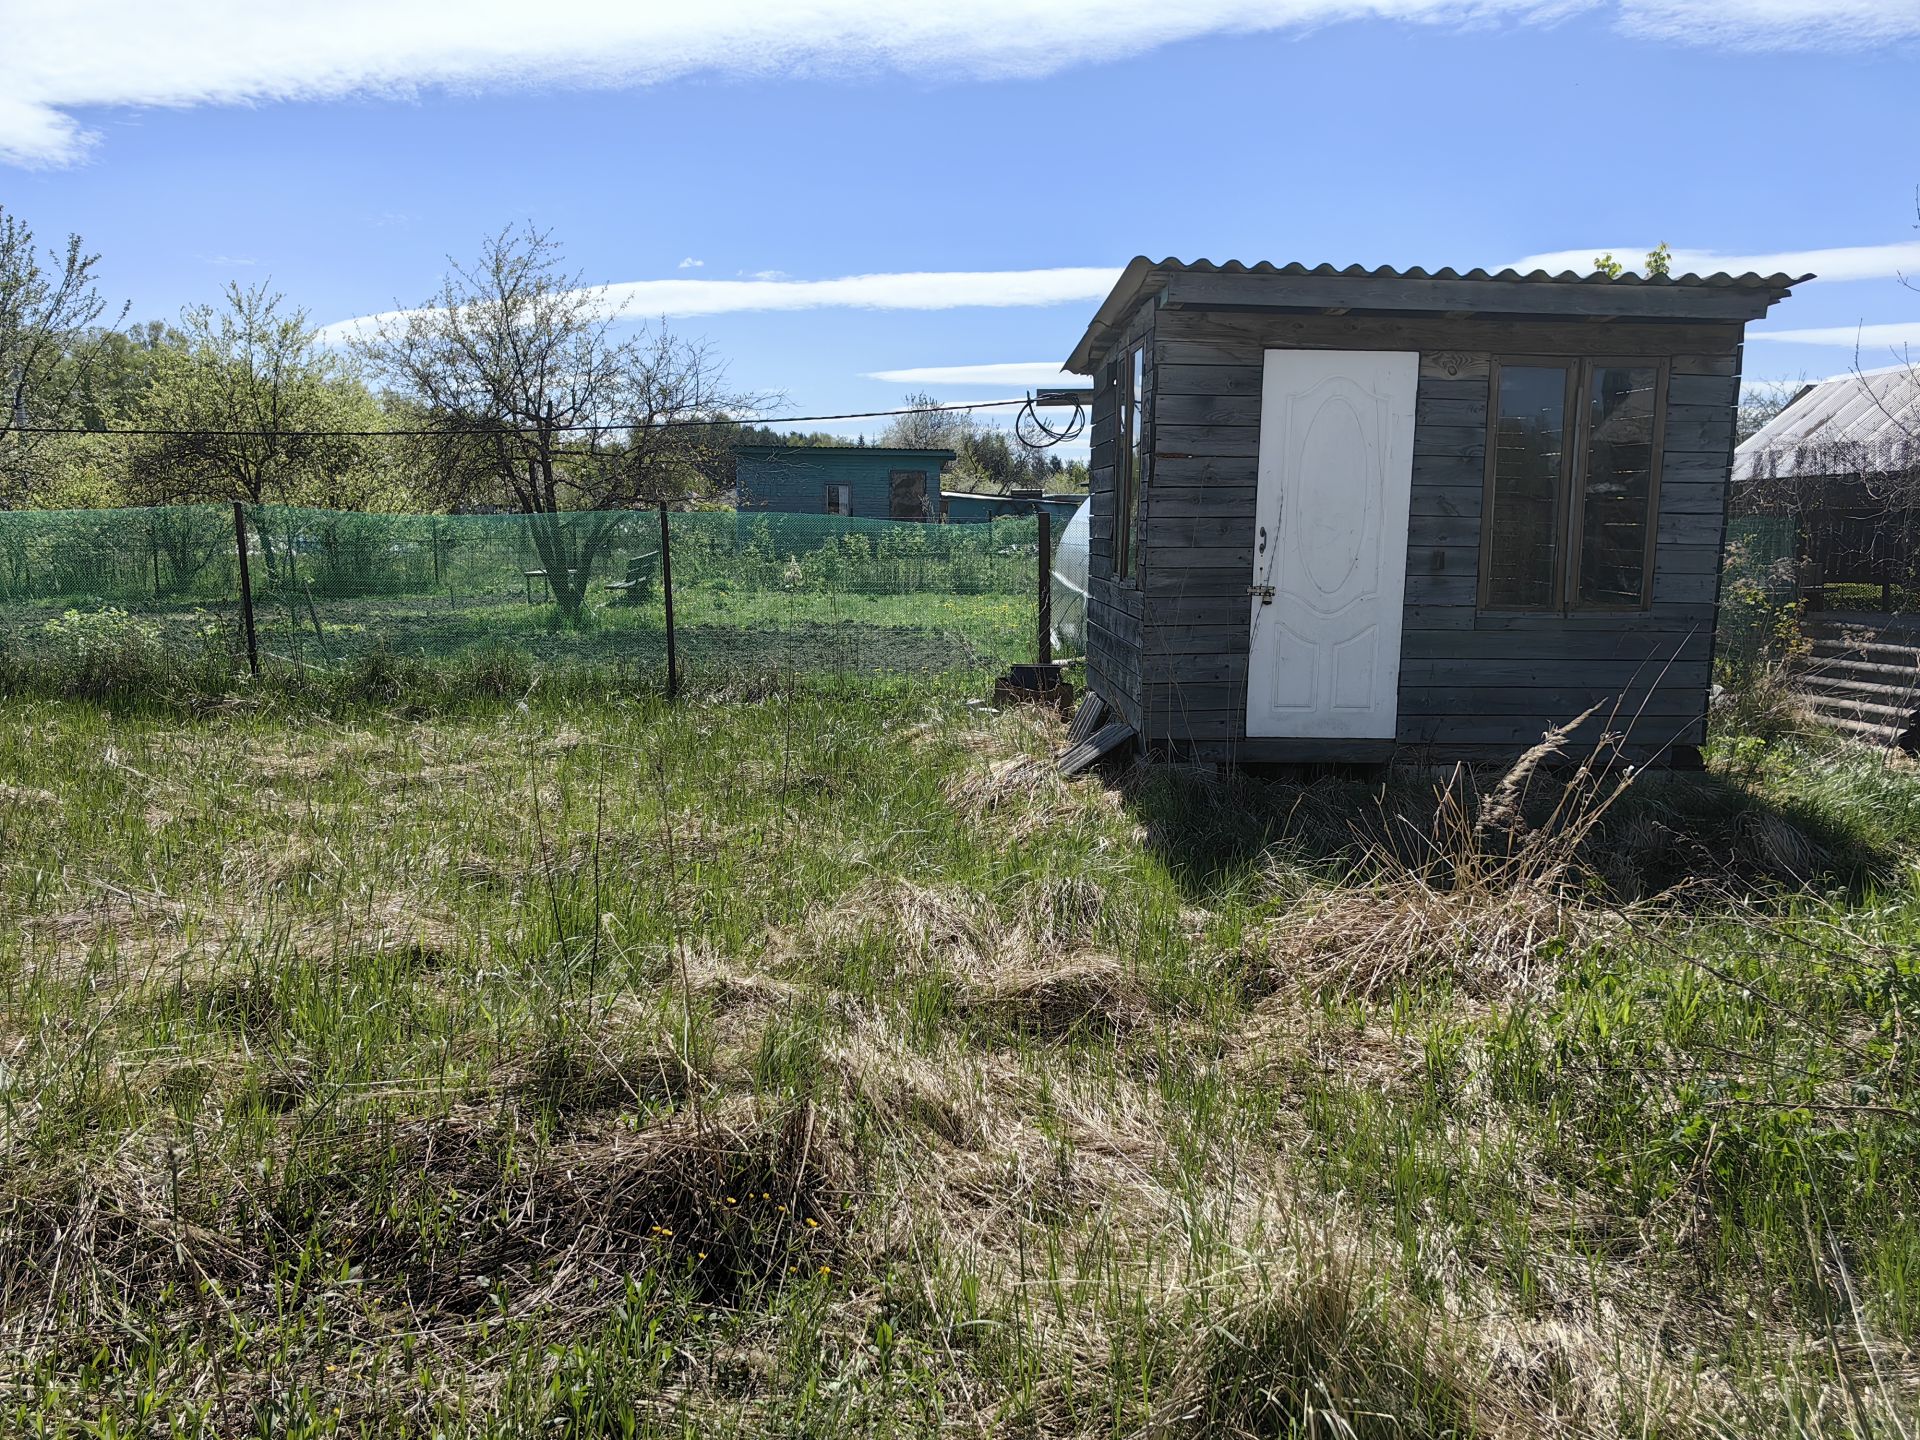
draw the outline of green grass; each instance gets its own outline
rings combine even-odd
[[[926,592],[875,595],[743,590],[707,583],[676,586],[676,638],[680,662],[693,682],[717,684],[790,673],[844,677],[880,674],[981,673],[1033,657],[1036,606],[1031,596]],[[577,623],[564,623],[555,605],[514,594],[451,599],[427,595],[344,598],[261,598],[256,614],[258,642],[270,665],[325,672],[351,666],[376,651],[407,659],[460,660],[488,651],[510,650],[545,668],[594,666],[665,672],[665,610],[658,597],[637,605],[592,603]],[[227,665],[243,652],[236,606],[230,603],[147,605],[127,618],[175,663],[216,652]],[[0,611],[0,658],[57,665],[68,648],[60,628],[71,607],[61,604],[12,605]],[[82,605],[74,612],[89,618],[101,608]]]
[[[1591,838],[1546,930],[1515,940],[1508,897],[1446,892],[1393,853],[1434,819],[1431,780],[1260,782],[1168,769],[1061,783],[1042,762],[1059,731],[1034,715],[982,713],[950,684],[767,689],[725,702],[537,686],[525,705],[465,697],[425,716],[374,690],[231,701],[200,712],[16,698],[0,702],[0,1384],[0,1431],[44,1435],[1902,1435],[1920,1404],[1920,1144],[1912,1031],[1920,1006],[1920,772],[1842,749],[1723,747],[1716,775],[1642,778]],[[1382,970],[1382,934],[1417,959]]]

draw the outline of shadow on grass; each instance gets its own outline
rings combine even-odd
[[[1427,865],[1439,859],[1436,824],[1447,787],[1472,785],[1478,806],[1500,781],[1501,771],[1394,769],[1370,779],[1337,772],[1285,780],[1190,766],[1138,766],[1124,781],[1126,804],[1146,830],[1148,844],[1191,898],[1216,897],[1259,883],[1267,872],[1285,868],[1330,883]],[[1704,881],[1745,892],[1801,888],[1859,893],[1898,874],[1902,839],[1867,803],[1843,792],[1788,793],[1792,787],[1715,774],[1650,771],[1638,777],[1578,848],[1582,878],[1615,900],[1634,900]],[[1566,766],[1538,771],[1527,786],[1522,812],[1529,826],[1547,823],[1571,770]],[[1920,807],[1919,774],[1911,782]]]

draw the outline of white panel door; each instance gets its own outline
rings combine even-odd
[[[1411,352],[1270,350],[1265,354],[1255,523],[1247,727],[1249,737],[1391,739],[1395,734],[1406,564],[1418,354]]]

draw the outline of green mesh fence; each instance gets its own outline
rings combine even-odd
[[[1718,678],[1724,683],[1744,687],[1759,668],[1779,656],[1796,631],[1798,617],[1794,573],[1795,522],[1791,516],[1734,516],[1728,518],[1716,642]]]
[[[423,658],[451,658],[492,647],[514,648],[545,662],[615,663],[664,670],[666,638],[661,529],[657,512],[604,512],[551,515],[387,515],[264,506],[247,510],[248,558],[259,645],[268,662],[335,667],[376,649]],[[1039,558],[1036,519],[1022,516],[974,524],[934,525],[825,516],[715,512],[673,513],[668,522],[678,654],[683,673],[695,682],[788,673],[881,674],[983,671],[1033,657]],[[23,651],[58,639],[66,612],[121,611],[173,648],[225,645],[239,654],[239,573],[231,507],[193,506],[142,510],[0,513],[0,637]]]

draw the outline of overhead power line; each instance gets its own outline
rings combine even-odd
[[[461,435],[482,436],[541,433],[605,433],[631,430],[733,426],[766,428],[833,421],[888,418],[927,413],[961,412],[989,408],[1030,405],[1029,397],[929,406],[914,406],[889,410],[765,418],[715,417],[672,419],[646,424],[627,422],[578,422],[548,425],[504,425],[440,428],[364,429],[307,429],[268,431],[247,428],[201,429],[155,427],[104,427],[10,426],[5,433],[57,436],[113,436],[158,438],[245,437],[271,434],[283,438],[423,438]]]

